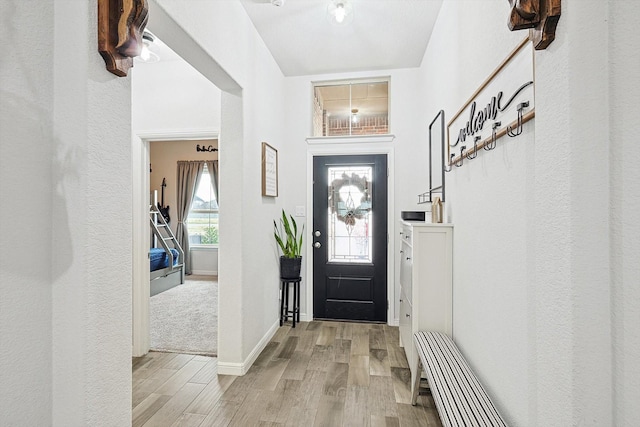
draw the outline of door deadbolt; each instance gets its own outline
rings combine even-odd
[[[321,236],[321,232],[318,230],[317,229],[314,233],[315,238],[316,237],[320,237]]]

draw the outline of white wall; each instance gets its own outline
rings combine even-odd
[[[155,63],[144,63],[137,60],[132,71],[132,124],[134,133],[174,133],[180,131],[214,130],[219,132],[220,126],[220,113],[221,91],[217,87],[185,61],[181,60],[162,61]],[[153,15],[150,15],[149,29],[153,32]]]
[[[131,78],[118,78],[107,72],[97,49],[97,10],[88,3],[43,1],[34,9],[32,2],[6,1],[0,3],[2,20],[0,46],[4,59],[1,65],[2,199],[13,204],[2,203],[2,294],[0,314],[1,370],[0,425],[128,425],[131,421],[131,306],[132,258],[131,243],[132,217]],[[276,296],[278,267],[262,257],[263,248],[271,243],[271,215],[262,208],[259,173],[261,139],[280,140],[281,103],[272,101],[282,98],[282,75],[258,38],[239,2],[196,2],[187,10],[180,2],[169,2],[188,27],[211,29],[210,16],[222,21],[212,32],[216,44],[231,45],[229,55],[221,55],[229,69],[242,81],[242,91],[228,74],[221,77],[219,86],[243,96],[245,104],[230,99],[227,142],[234,145],[225,159],[229,175],[228,207],[236,214],[229,216],[229,234],[221,236],[240,249],[229,255],[227,282],[221,282],[221,298],[229,302],[220,338],[221,362],[241,364],[277,321],[277,304],[263,304],[265,294]],[[20,217],[9,209],[15,202],[21,206]],[[244,165],[255,172],[242,175]],[[245,114],[247,128],[238,125]],[[227,37],[239,29],[240,37]],[[27,262],[36,256],[41,263]]]
[[[191,250],[192,274],[197,275],[201,275],[218,276],[218,257],[219,251],[217,247],[192,247]]]
[[[640,68],[640,58],[637,54],[637,47],[640,42],[640,36],[634,28],[634,18],[640,15],[640,3],[632,1],[610,2],[609,18],[610,26],[609,32],[610,94],[611,105],[610,110],[611,150],[610,155],[611,189],[610,200],[611,248],[612,318],[614,404],[614,425],[635,425],[640,418],[640,407],[637,403],[640,399],[640,327],[640,262],[640,223],[637,219],[640,211],[640,169],[635,162],[640,156],[640,144],[636,143],[635,119],[640,116],[640,108],[637,101],[640,95],[637,72]]]
[[[50,215],[54,205],[55,186],[52,180],[53,169],[51,159],[55,152],[53,132],[53,76],[50,71],[53,61],[53,0],[40,2],[36,11],[26,2],[10,1],[0,2],[0,54],[5,58],[11,57],[11,61],[3,60],[0,66],[0,229],[3,243],[0,247],[0,376],[0,425],[51,425],[52,404],[52,301],[53,297],[51,264],[52,238],[52,221]],[[35,26],[22,26],[21,22],[28,18]],[[40,54],[34,57],[28,52],[37,47]]]
[[[275,143],[283,140],[284,106],[284,77],[258,35],[239,2],[192,2],[186,9],[183,2],[174,0],[158,0],[149,4],[154,17],[154,32],[186,60],[223,90],[222,99],[220,139],[220,207],[219,301],[225,301],[219,308],[219,373],[243,373],[277,323],[278,263],[264,254],[273,246],[272,223],[280,208],[281,199],[261,198],[261,141]],[[168,26],[168,17],[176,23],[177,27]],[[186,43],[187,38],[196,41],[196,46]]]
[[[130,137],[130,81],[108,73],[97,49],[97,10],[86,2],[34,2],[1,2],[3,26],[0,44],[4,58],[2,62],[2,205],[2,300],[0,329],[2,385],[0,419],[1,425],[127,425],[131,418],[131,198]],[[19,213],[8,209],[16,204],[21,208]]]
[[[638,335],[629,325],[638,323],[637,265],[630,266],[627,261],[639,258],[638,227],[628,217],[637,206],[638,174],[625,163],[634,149],[626,141],[630,117],[637,117],[638,80],[628,73],[637,66],[632,47],[639,41],[627,18],[638,14],[638,2],[564,1],[556,40],[547,50],[535,53],[536,117],[519,137],[500,139],[496,150],[479,154],[477,159],[447,175],[447,218],[454,223],[454,337],[511,425],[632,425],[638,414],[632,402],[638,399],[638,363],[627,356],[640,350]],[[448,1],[443,6],[421,68],[428,117],[444,108],[449,119],[526,33],[506,31],[508,3],[501,1]]]

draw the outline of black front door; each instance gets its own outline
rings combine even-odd
[[[312,237],[314,263],[313,269],[314,318],[326,319],[387,322],[387,155],[350,155],[346,156],[314,156],[314,175],[313,226]]]

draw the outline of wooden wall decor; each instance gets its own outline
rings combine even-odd
[[[133,65],[133,58],[139,55],[142,47],[142,34],[148,20],[148,7],[147,0],[98,0],[98,49],[106,64],[107,70],[116,75],[122,77],[126,76],[129,70]]]
[[[508,0],[511,7],[508,26],[511,31],[526,29],[530,29],[530,37],[536,50],[542,50],[547,48],[555,38],[555,33],[561,13],[561,0]]]

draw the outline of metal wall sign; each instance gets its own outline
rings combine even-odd
[[[515,137],[522,133],[524,124],[535,116],[533,47],[529,39],[525,39],[509,55],[477,90],[449,122],[447,128],[447,144],[448,150],[445,170],[450,171],[453,166],[462,166],[465,160],[473,160],[481,150],[488,151],[495,149],[499,138],[505,135]]]

